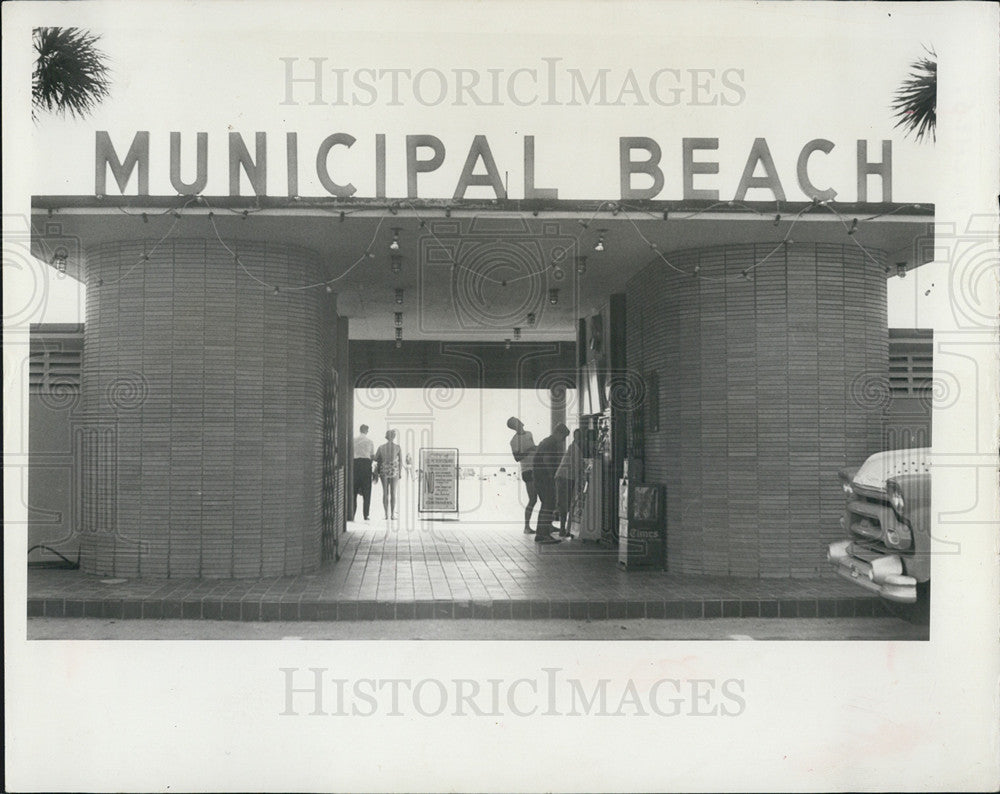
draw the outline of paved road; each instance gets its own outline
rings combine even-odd
[[[440,620],[308,622],[241,622],[193,620],[132,620],[34,618],[27,620],[27,638],[43,640],[362,640],[924,640],[928,638],[927,627],[912,625],[896,618],[651,620],[645,619],[593,621],[548,620],[509,621],[499,620]]]

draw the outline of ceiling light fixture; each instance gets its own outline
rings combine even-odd
[[[66,273],[68,257],[68,252],[65,248],[61,247],[54,252],[51,263],[61,275]]]

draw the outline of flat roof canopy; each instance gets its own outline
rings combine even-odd
[[[195,237],[298,245],[314,250],[323,260],[342,315],[350,318],[350,336],[355,339],[392,339],[394,334],[393,313],[403,310],[407,339],[502,341],[512,336],[514,325],[524,328],[524,339],[575,339],[577,318],[593,312],[642,268],[657,261],[667,268],[671,252],[724,244],[757,244],[759,259],[786,243],[824,243],[885,250],[887,264],[906,263],[908,270],[933,259],[933,204],[850,204],[805,202],[575,201],[441,201],[425,200],[168,196],[37,196],[33,198],[33,254],[51,263],[61,247],[68,253],[67,272],[78,277],[87,247],[105,242]],[[396,303],[396,289],[403,289],[403,304]],[[603,251],[593,250],[603,240]]]

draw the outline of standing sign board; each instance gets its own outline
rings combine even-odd
[[[666,569],[666,525],[664,487],[660,485],[636,483],[621,480],[621,486],[626,504],[622,509],[623,520],[620,524],[619,551],[619,566],[626,568],[652,567]]]
[[[457,448],[422,448],[419,453],[420,483],[418,506],[418,512],[458,513],[458,487],[459,461]]]

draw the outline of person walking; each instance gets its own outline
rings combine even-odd
[[[520,476],[525,485],[528,500],[524,513],[524,534],[535,534],[531,528],[531,517],[535,506],[538,500],[538,496],[533,479],[532,458],[535,447],[532,434],[525,430],[523,423],[516,417],[510,417],[507,422],[507,427],[516,432],[509,442],[514,460],[520,464]]]
[[[555,528],[552,523],[557,511],[555,476],[565,450],[565,440],[570,432],[564,423],[558,423],[551,434],[539,443],[533,456],[533,478],[541,504],[538,515],[535,542],[540,543],[558,543],[561,539],[551,536]]]
[[[557,507],[560,523],[559,537],[570,539],[574,538],[569,529],[570,515],[583,466],[582,454],[579,441],[580,435],[580,430],[576,428],[573,432],[573,440],[566,449],[555,475],[557,494]]]
[[[351,518],[353,522],[357,509],[357,496],[362,496],[363,516],[365,521],[369,520],[373,476],[372,469],[372,464],[375,454],[374,442],[368,437],[369,426],[362,424],[359,429],[360,433],[353,441],[353,493]]]
[[[396,508],[399,477],[402,469],[401,447],[393,442],[397,434],[395,430],[388,430],[385,435],[386,442],[379,447],[375,454],[375,463],[382,487],[383,493],[383,505],[386,518],[395,520],[397,516]]]

